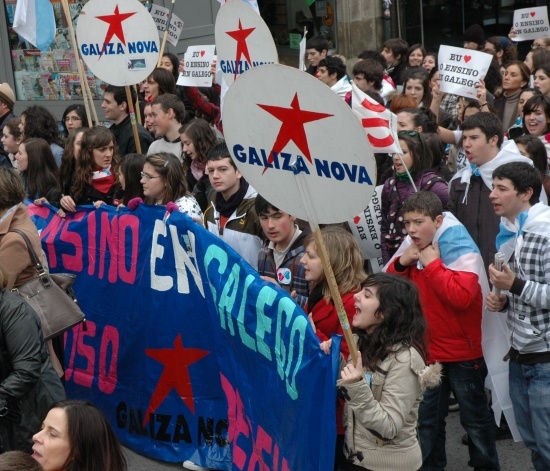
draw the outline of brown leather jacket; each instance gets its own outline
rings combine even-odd
[[[21,202],[15,211],[8,215],[0,223],[0,263],[3,267],[7,280],[7,289],[11,290],[14,286],[18,286],[36,277],[36,271],[33,265],[25,242],[19,234],[10,231],[18,229],[26,233],[30,240],[36,253],[40,256],[42,253],[40,238],[37,230],[34,224],[31,220],[28,215],[26,206]]]

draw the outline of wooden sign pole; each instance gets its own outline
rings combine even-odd
[[[159,67],[162,59],[167,39],[168,32],[170,25],[174,8],[175,2],[175,0],[171,0],[171,6],[169,14],[165,28],[163,38],[161,45],[157,67]]]
[[[89,89],[80,58],[71,16],[68,4],[68,0],[61,0],[62,5],[69,29],[73,50],[81,83],[81,87],[84,100],[84,105],[89,125],[89,127],[93,127],[93,123],[90,111],[90,108],[87,96]],[[93,108],[93,100],[90,99]]]
[[[141,155],[141,147],[138,132],[136,118],[134,110],[134,105],[132,99],[131,93],[130,86],[127,85],[125,86],[127,102],[129,113],[131,120],[133,135],[135,140],[136,148],[136,152]]]
[[[355,342],[342,300],[324,241],[319,227],[318,220],[313,204],[302,173],[296,174],[295,172],[295,176],[302,201],[304,204],[309,223],[313,232],[317,253],[321,260],[325,277],[327,281],[333,302],[337,310],[338,317],[343,330],[345,340],[346,340],[354,366],[357,360],[357,348]]]

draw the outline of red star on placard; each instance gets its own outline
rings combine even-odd
[[[208,351],[192,348],[183,348],[181,334],[178,334],[175,340],[172,348],[146,349],[145,354],[156,360],[164,365],[164,370],[158,381],[157,385],[153,393],[144,418],[144,427],[149,419],[149,414],[154,413],[171,391],[174,388],[193,414],[194,412],[194,401],[191,381],[189,375],[188,367],[210,353]]]
[[[114,14],[110,15],[106,15],[98,16],[96,18],[107,23],[109,23],[109,27],[105,37],[104,44],[108,44],[113,36],[117,36],[124,45],[126,45],[123,28],[122,27],[122,22],[132,16],[136,14],[136,12],[126,13],[119,13],[119,8],[117,4],[114,11]]]
[[[282,124],[274,144],[268,160],[269,165],[274,160],[273,153],[280,153],[290,141],[293,141],[305,157],[312,163],[312,159],[304,126],[306,123],[327,118],[333,116],[332,114],[301,110],[298,98],[298,94],[296,93],[289,108],[270,105],[258,104],[258,106],[269,113],[282,122]],[[268,169],[265,167],[264,172]]]
[[[251,28],[243,29],[240,18],[239,21],[238,30],[226,32],[228,35],[237,41],[236,59],[235,60],[236,62],[240,61],[241,57],[244,55],[249,64],[252,64],[246,41],[246,38],[257,28]]]

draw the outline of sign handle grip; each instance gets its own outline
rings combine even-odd
[[[314,237],[318,254],[321,260],[324,272],[338,316],[351,356],[354,366],[357,360],[357,350],[350,326],[330,261],[324,240],[321,234],[316,213],[309,194],[303,175],[295,172],[295,176],[300,194]]]
[[[131,119],[133,134],[136,146],[136,152],[141,155],[141,147],[138,133],[136,120],[133,103],[131,95],[130,86],[126,85],[125,87],[127,102]]]

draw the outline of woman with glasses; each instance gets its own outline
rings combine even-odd
[[[166,206],[170,201],[176,204],[180,212],[185,213],[198,222],[202,223],[203,215],[202,211],[194,196],[189,191],[182,165],[177,157],[169,153],[155,153],[147,156],[141,175],[141,181],[144,195],[152,204]]]
[[[445,208],[448,201],[448,186],[446,181],[432,169],[433,161],[433,156],[424,139],[417,131],[399,131],[398,136],[402,154],[393,154],[394,174],[385,181],[382,191],[382,218],[381,222],[382,256],[384,263],[388,262],[395,253],[407,235],[403,221],[402,208],[403,202],[414,193],[422,190],[434,192],[441,200]]]
[[[99,126],[85,130],[82,137],[80,154],[77,163],[74,178],[69,195],[64,195],[61,199],[61,207],[62,211],[76,212],[76,205],[92,205],[98,207],[102,204],[113,205],[120,192],[120,186],[117,178],[119,162],[119,158],[116,149],[116,141],[112,132],[106,128]]]
[[[85,128],[89,127],[89,125],[84,107],[83,105],[79,104],[72,104],[66,108],[62,116],[62,124],[64,132],[64,136],[67,137],[71,129],[79,128],[83,127]]]

